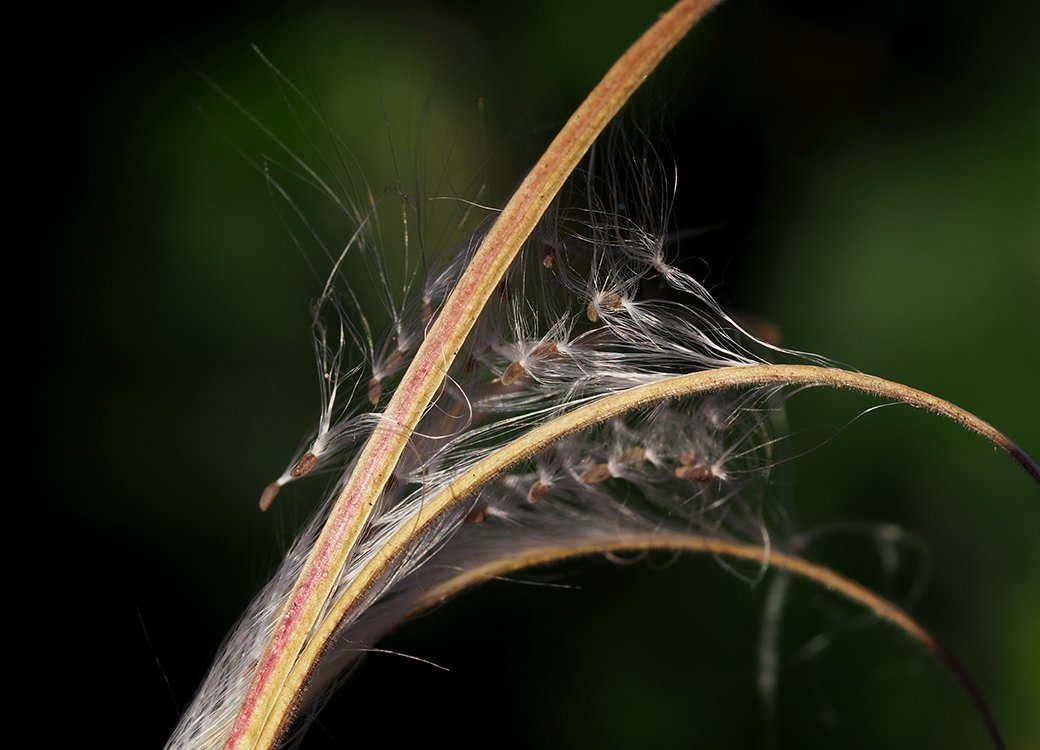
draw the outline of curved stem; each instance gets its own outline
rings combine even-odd
[[[680,0],[622,55],[564,126],[494,222],[415,355],[378,424],[359,455],[353,471],[337,499],[274,628],[224,745],[225,750],[270,747],[281,731],[288,715],[277,710],[289,671],[309,639],[331,591],[414,428],[431,401],[478,316],[506,269],[566,180],[610,120],[695,22],[716,4],[717,0]]]
[[[598,554],[662,550],[700,552],[756,562],[787,571],[837,593],[873,612],[880,619],[890,623],[928,651],[951,672],[978,712],[994,747],[1002,750],[1005,745],[994,715],[965,668],[926,630],[911,616],[883,597],[834,571],[796,556],[758,546],[696,535],[676,534],[621,534],[616,537],[579,543],[534,546],[466,571],[423,592],[409,618],[454,596],[466,589],[494,578],[527,568],[573,558]]]
[[[669,378],[614,394],[577,408],[532,430],[481,460],[425,503],[415,517],[402,527],[376,554],[334,603],[287,677],[285,688],[277,698],[275,709],[279,715],[288,715],[295,704],[307,678],[327,644],[343,621],[354,612],[357,605],[430,528],[471,494],[499,474],[564,437],[637,408],[672,398],[710,393],[727,389],[774,385],[826,386],[863,392],[880,397],[889,398],[940,414],[981,435],[1016,459],[1039,484],[1040,467],[1010,439],[984,421],[949,402],[919,390],[870,375],[808,365],[756,365],[724,368]]]

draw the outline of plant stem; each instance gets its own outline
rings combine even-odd
[[[984,421],[949,402],[925,392],[866,374],[806,365],[756,365],[723,368],[674,377],[629,389],[582,406],[528,432],[484,458],[423,504],[420,514],[388,540],[333,604],[287,677],[286,689],[277,697],[276,711],[280,715],[289,715],[311,671],[342,622],[354,613],[367,594],[428,531],[469,496],[498,475],[564,437],[632,410],[668,399],[716,392],[727,389],[774,385],[825,386],[858,391],[885,398],[889,398],[942,415],[981,435],[1016,459],[1039,484],[1040,467],[1011,440]]]
[[[290,670],[307,644],[330,592],[418,421],[433,398],[474,323],[503,274],[574,168],[609,122],[639,86],[696,21],[715,5],[718,0],[680,0],[627,50],[574,113],[496,219],[417,352],[375,430],[360,453],[354,470],[335,502],[269,640],[224,745],[225,750],[272,747],[285,728],[289,714],[279,708],[294,703],[280,699]]]
[[[919,644],[948,669],[964,691],[981,718],[993,747],[1002,750],[1006,746],[993,713],[978,687],[965,668],[938,640],[907,613],[888,600],[835,571],[796,556],[760,546],[689,534],[670,533],[666,534],[619,534],[613,537],[570,544],[533,546],[471,569],[424,592],[416,607],[407,617],[412,617],[475,585],[519,570],[578,557],[600,554],[660,550],[699,552],[746,560],[786,571],[825,587],[870,610],[879,618],[889,623]]]

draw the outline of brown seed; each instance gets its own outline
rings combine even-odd
[[[508,386],[511,385],[524,375],[526,369],[517,361],[513,361],[506,369],[500,379],[502,385]]]
[[[271,505],[279,493],[281,486],[278,482],[272,482],[263,490],[259,503],[259,507],[261,511],[266,511]]]
[[[396,347],[387,359],[381,371],[386,375],[390,375],[396,372],[400,367],[403,361],[404,356],[404,352]]]
[[[382,387],[380,377],[373,376],[368,383],[367,394],[368,401],[374,406],[378,405],[380,399]]]
[[[425,299],[422,301],[421,312],[421,319],[424,328],[428,327],[434,315],[434,308],[431,300]]]
[[[640,446],[632,446],[625,449],[621,457],[622,461],[629,463],[640,463],[644,461],[646,457],[646,449]]]
[[[299,478],[309,473],[316,465],[318,460],[316,455],[308,450],[298,461],[295,466],[291,469],[290,474],[291,478]]]
[[[590,303],[587,309],[587,317],[592,322],[597,322],[599,319],[599,309],[603,309],[616,310],[621,308],[624,301],[620,294],[613,292],[597,294]]]
[[[556,251],[551,247],[547,246],[543,248],[542,263],[546,269],[553,269],[555,262],[555,257]]]
[[[683,465],[675,468],[674,473],[677,478],[691,480],[697,482],[706,483],[711,481],[715,476],[711,467],[701,467],[689,465]]]
[[[551,359],[559,355],[559,350],[557,344],[553,342],[546,342],[539,345],[532,351],[531,356],[540,359]]]
[[[583,482],[587,484],[596,484],[604,482],[612,476],[609,466],[605,463],[598,463],[590,466],[583,471],[579,478]]]
[[[481,524],[489,517],[489,509],[487,505],[482,504],[475,507],[467,513],[463,520],[466,523]]]
[[[542,500],[551,488],[550,484],[537,480],[530,486],[527,496],[528,502],[533,504]]]
[[[692,452],[685,454],[679,456],[679,461],[681,465],[686,466],[690,466],[696,464],[698,460],[697,454]]]

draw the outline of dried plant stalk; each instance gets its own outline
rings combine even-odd
[[[483,306],[514,257],[581,158],[625,102],[695,22],[717,3],[713,0],[682,0],[666,13],[619,59],[563,128],[498,217],[467,270],[448,299],[390,401],[383,418],[364,447],[351,476],[332,509],[282,615],[280,623],[256,669],[255,675],[225,745],[226,750],[271,746],[289,717],[272,713],[288,673],[308,639],[333,586],[336,572],[342,568],[415,426],[432,399]]]
[[[832,572],[788,554],[735,540],[667,530],[648,536],[623,527],[608,533],[577,534],[565,544],[519,538],[487,560],[474,556],[468,569],[441,579],[424,591],[415,587],[385,614],[371,615],[386,594],[449,541],[460,526],[493,525],[497,508],[471,501],[512,469],[574,434],[662,402],[747,388],[773,394],[788,386],[820,386],[861,391],[940,413],[976,432],[1013,457],[1040,483],[1040,469],[1019,447],[987,423],[935,396],[872,376],[810,365],[767,365],[719,346],[720,329],[712,329],[688,348],[672,339],[666,343],[683,351],[662,368],[643,367],[655,352],[637,352],[633,374],[576,396],[531,408],[536,417],[516,422],[527,432],[497,434],[501,442],[441,475],[420,503],[392,507],[388,523],[376,513],[406,449],[430,438],[417,431],[489,300],[563,185],[610,120],[667,53],[715,1],[681,0],[623,55],[573,115],[494,222],[435,317],[424,299],[421,314],[423,338],[387,405],[353,463],[320,531],[307,540],[298,573],[285,592],[271,592],[268,608],[258,609],[265,625],[274,623],[255,665],[240,665],[248,680],[239,699],[236,685],[219,699],[236,702],[230,716],[202,729],[197,744],[172,742],[170,747],[272,748],[279,743],[311,694],[337,678],[337,665],[320,675],[324,663],[334,661],[337,641],[352,627],[368,628],[359,639],[367,643],[401,618],[500,572],[574,555],[644,548],[691,549],[754,560],[791,571],[838,590],[893,623],[949,665],[975,701],[997,746],[1001,741],[992,716],[959,665],[916,623],[890,603]],[[693,443],[665,460],[651,455],[653,448],[630,440],[611,455],[580,456],[582,464],[569,468],[573,482],[594,494],[624,475],[652,462],[671,481],[709,489],[724,478]],[[496,393],[505,403],[545,370],[576,358],[575,339],[547,334],[537,342],[518,334],[510,357],[492,367],[495,377],[487,403],[495,405]],[[652,333],[680,320],[643,310],[623,282],[610,276],[583,298],[581,316],[597,328],[581,334],[595,345],[597,330],[611,331],[619,316],[627,314]],[[716,313],[706,292],[688,276],[662,262],[659,248],[640,247],[638,259],[680,292],[691,294]],[[383,398],[383,375],[399,372],[410,354],[398,342],[369,382],[366,395],[373,407]],[[527,508],[552,504],[552,481],[540,475],[520,488]],[[287,479],[301,478],[319,466],[319,455],[308,450],[286,472]],[[543,270],[563,273],[567,261],[549,244],[537,261]],[[282,480],[265,489],[260,508],[271,505]]]

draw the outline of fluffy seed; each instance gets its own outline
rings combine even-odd
[[[533,504],[542,500],[549,491],[551,487],[550,484],[537,480],[530,486],[527,496],[527,501]]]
[[[473,508],[463,519],[464,523],[479,524],[484,522],[489,517],[489,509],[487,505],[482,504]]]
[[[404,353],[400,348],[395,348],[391,353],[386,362],[382,370],[387,375],[395,373],[400,367],[404,358]]]
[[[605,463],[598,463],[590,466],[583,471],[579,478],[583,483],[590,484],[598,484],[604,482],[612,476],[609,466]]]
[[[541,344],[534,349],[531,354],[532,357],[540,359],[552,359],[560,353],[556,343],[552,342],[547,342]]]
[[[612,292],[597,294],[590,303],[586,312],[588,319],[592,322],[598,322],[600,309],[615,310],[620,309],[623,303],[623,299],[619,293]]]
[[[282,485],[278,482],[271,482],[264,490],[261,495],[259,503],[259,507],[261,511],[266,511],[271,505],[279,493]]]
[[[547,269],[552,269],[555,264],[555,249],[549,246],[545,246],[543,249],[542,260],[542,265]]]
[[[299,460],[289,473],[292,478],[299,478],[309,473],[315,466],[318,460],[316,455],[312,452],[308,451]]]
[[[506,369],[500,379],[502,385],[508,386],[511,385],[524,375],[526,369],[517,361],[513,361]]]
[[[625,449],[621,456],[621,460],[626,463],[642,463],[646,457],[646,449],[640,446],[632,446]]]
[[[381,380],[379,377],[373,376],[369,381],[367,389],[367,397],[369,402],[374,406],[378,405],[381,396],[382,386]]]
[[[674,470],[674,475],[678,478],[704,483],[710,482],[715,476],[714,472],[711,467],[701,467],[689,465],[681,465]]]

